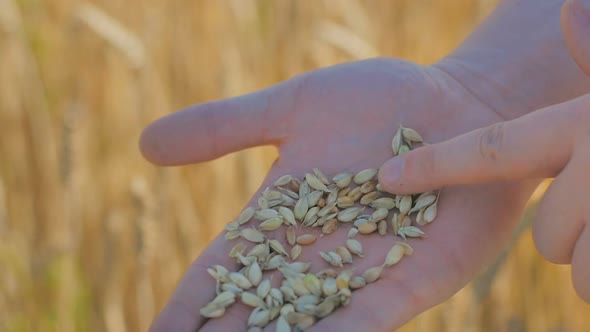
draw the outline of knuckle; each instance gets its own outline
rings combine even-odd
[[[505,127],[504,123],[500,122],[489,126],[481,130],[478,140],[478,151],[481,158],[483,160],[486,162],[496,162],[500,158],[503,151],[503,146]]]

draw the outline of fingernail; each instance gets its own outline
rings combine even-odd
[[[402,175],[403,167],[403,162],[402,158],[396,157],[398,158],[393,158],[389,160],[383,165],[381,169],[382,177],[383,182],[387,185],[392,185],[400,180]]]

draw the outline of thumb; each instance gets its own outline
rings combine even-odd
[[[563,32],[569,51],[576,62],[588,76],[590,73],[590,0],[567,0],[563,6],[561,19]]]
[[[472,131],[444,142],[425,146],[388,160],[381,168],[379,176],[380,185],[387,191],[402,194],[422,192],[439,188],[449,185],[472,184],[500,180],[548,177],[554,176],[562,169],[570,158],[573,142],[573,123],[577,120],[576,116],[584,111],[584,104],[588,105],[590,98],[581,97],[573,101],[537,111],[511,121],[497,123],[488,127]]]
[[[259,145],[278,144],[285,130],[281,126],[283,114],[287,109],[283,106],[288,104],[292,89],[291,85],[298,82],[296,78],[254,93],[241,96],[192,106],[164,117],[150,124],[143,132],[141,136],[139,146],[144,157],[155,164],[167,166],[201,162],[217,158],[232,152]]]

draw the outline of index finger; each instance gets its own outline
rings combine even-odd
[[[391,159],[384,164],[380,173],[380,181],[383,189],[400,194],[422,192],[450,185],[474,184],[502,180],[548,177],[553,177],[565,166],[571,154],[576,123],[582,120],[580,116],[590,104],[590,95],[534,112],[514,120],[498,123],[485,128],[475,130],[443,142],[424,146]]]

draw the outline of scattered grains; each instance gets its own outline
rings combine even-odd
[[[335,251],[341,258],[342,259],[342,263],[347,264],[352,264],[353,260],[352,256],[350,252],[347,248],[343,246],[340,246],[336,248]]]
[[[269,293],[271,288],[271,284],[269,279],[264,279],[258,286],[256,292],[257,296],[262,299],[263,298],[265,298]]]
[[[241,232],[240,231],[236,229],[237,230],[233,230],[226,232],[224,238],[227,240],[232,240],[238,238],[241,234]]]
[[[393,198],[387,197],[383,197],[373,200],[370,204],[369,202],[369,206],[376,209],[383,208],[390,210],[394,208],[395,208],[395,201]]]
[[[308,207],[314,207],[318,204],[324,193],[322,192],[324,191],[316,190],[307,195]]]
[[[250,281],[253,286],[258,286],[262,279],[262,271],[257,261],[254,261],[248,268],[248,272],[247,276],[249,281]]]
[[[428,192],[417,195],[392,195],[382,190],[376,178],[379,169],[368,168],[354,174],[347,172],[338,173],[330,179],[319,168],[313,168],[312,172],[306,173],[303,180],[290,175],[284,175],[274,181],[273,186],[264,190],[258,200],[258,208],[246,207],[235,220],[226,224],[225,240],[233,240],[241,237],[248,242],[237,242],[228,253],[241,266],[235,273],[220,265],[214,265],[206,270],[216,282],[216,297],[199,311],[201,315],[208,318],[222,317],[229,306],[236,302],[236,296],[245,304],[253,308],[247,323],[249,332],[262,331],[271,321],[276,320],[276,331],[281,332],[302,331],[351,301],[352,291],[377,281],[385,269],[394,266],[406,256],[412,255],[414,250],[407,242],[396,241],[386,254],[383,265],[369,268],[360,275],[352,276],[353,266],[351,270],[330,268],[314,273],[309,272],[311,263],[297,261],[305,247],[313,245],[324,236],[332,234],[341,227],[348,227],[345,245],[326,251],[319,251],[319,256],[334,268],[342,268],[344,264],[353,264],[353,255],[364,258],[363,245],[354,238],[358,233],[369,235],[377,231],[382,236],[388,235],[388,223],[392,226],[393,235],[405,238],[423,238],[427,235],[419,228],[413,225],[410,215],[415,216],[415,225],[422,226],[432,222],[436,217],[440,192]],[[407,152],[423,142],[422,136],[414,130],[400,126],[392,139],[392,153],[397,155]],[[280,287],[272,288],[270,279],[263,279],[263,271],[278,270],[282,275]],[[319,237],[310,232],[297,236],[295,229],[303,227],[322,228]],[[285,246],[272,236],[285,226]],[[242,226],[250,222],[249,227]]]
[[[333,233],[337,228],[338,219],[331,219],[324,223],[324,224],[322,227],[322,233],[327,235]]]
[[[423,219],[425,223],[429,223],[433,221],[436,217],[437,213],[437,204],[435,201],[435,203],[428,207],[424,212]]]
[[[384,265],[389,267],[399,262],[404,255],[405,251],[403,247],[400,245],[396,243],[389,251],[385,259]]]
[[[337,218],[339,221],[344,222],[349,222],[353,220],[358,216],[362,209],[359,207],[350,207],[338,213]]]
[[[362,275],[363,279],[368,283],[370,283],[374,282],[379,279],[381,275],[383,270],[383,266],[378,266],[367,269]]]
[[[354,254],[358,255],[359,257],[363,257],[363,250],[362,246],[360,242],[354,239],[347,239],[346,242],[346,246],[349,251]]]
[[[264,235],[259,231],[253,228],[245,228],[247,229],[243,229],[240,233],[240,236],[247,240],[251,242],[255,242],[259,243],[264,241],[265,239]]]
[[[385,219],[379,221],[377,226],[378,232],[379,234],[383,236],[387,234],[387,223]]]
[[[344,188],[348,186],[351,182],[353,177],[353,174],[345,172],[344,173],[340,173],[333,177],[333,181],[339,189],[340,188]]]
[[[281,206],[278,210],[279,214],[284,218],[285,222],[286,225],[291,226],[295,226],[297,225],[295,219],[295,217],[293,211],[288,208]]]
[[[287,242],[289,245],[294,246],[296,243],[296,234],[294,228],[291,227],[286,230],[285,235]]]
[[[352,278],[351,279],[349,283],[350,288],[354,290],[357,289],[361,288],[366,285],[366,283],[365,279],[361,276],[356,276]]]
[[[377,230],[377,225],[375,222],[371,221],[367,221],[359,225],[358,228],[359,233],[364,234],[370,234]]]
[[[374,178],[378,171],[377,169],[366,169],[357,173],[353,178],[354,183],[361,185],[366,182],[371,180]]]
[[[416,130],[409,128],[402,128],[402,132],[403,138],[410,142],[416,142],[420,143],[424,141],[423,140],[421,136]]]
[[[330,251],[328,252],[319,252],[320,256],[327,262],[333,266],[338,267],[342,267],[342,259],[337,253]]]
[[[410,195],[405,195],[401,198],[399,206],[399,210],[402,215],[407,215],[411,209],[412,205],[412,196]]]
[[[317,168],[313,168],[313,170],[312,170],[315,176],[326,186],[331,184],[330,180],[329,180],[321,170]]]
[[[265,305],[264,301],[259,297],[256,295],[252,293],[246,292],[242,292],[241,297],[241,302],[247,305],[255,308],[258,307],[264,307]]]
[[[349,230],[347,234],[347,238],[352,238],[356,236],[357,233],[358,235],[358,229],[356,228],[353,228],[349,229]]]
[[[276,187],[279,187],[284,186],[290,183],[293,178],[291,175],[283,175],[272,184]]]
[[[283,223],[283,219],[281,216],[277,216],[266,220],[259,225],[259,229],[262,231],[272,231],[278,229]]]
[[[232,282],[239,287],[244,290],[246,290],[252,287],[252,283],[245,276],[240,273],[236,272],[231,272],[230,274],[229,272],[229,277]]]
[[[374,201],[381,195],[380,193],[376,191],[372,191],[363,195],[360,199],[360,204],[363,205],[369,205]],[[350,199],[351,201],[353,200],[351,199]]]
[[[297,259],[300,255],[302,251],[302,247],[298,244],[297,244],[291,248],[290,256],[292,260],[293,260]]]
[[[300,197],[295,206],[293,211],[294,215],[294,217],[298,220],[302,220],[305,216],[308,211],[308,200],[306,196],[307,195],[300,195]]]
[[[308,173],[305,177],[306,182],[308,183],[310,187],[316,190],[327,191],[327,189],[326,185],[319,180],[315,175]]]
[[[255,211],[253,207],[248,207],[241,213],[235,221],[240,225],[242,225],[247,222],[251,220],[254,215],[254,211]]]
[[[308,245],[312,244],[316,241],[317,237],[315,235],[311,234],[303,234],[299,236],[298,236],[296,240],[296,243],[300,245]]]

